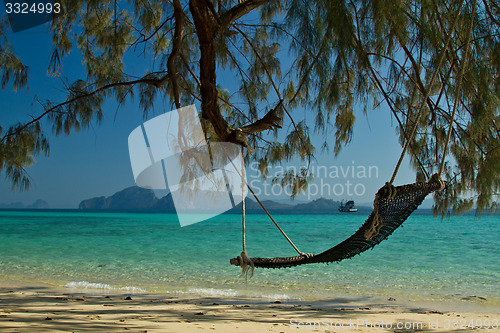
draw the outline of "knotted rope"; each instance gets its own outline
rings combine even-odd
[[[374,208],[373,212],[374,216],[372,225],[365,233],[365,239],[370,240],[378,234],[383,225],[383,221],[379,213],[379,200],[383,198],[386,199],[393,199],[397,193],[397,189],[393,185],[386,181],[386,184],[376,193],[375,198],[373,204]]]
[[[254,273],[255,266],[253,262],[248,256],[247,252],[244,249],[237,258],[236,257],[237,263],[236,265],[241,267],[242,271],[239,277],[241,278],[243,276],[248,273],[249,269],[250,268],[251,268],[251,272],[250,277],[252,277]]]

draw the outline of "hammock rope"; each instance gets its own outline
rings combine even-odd
[[[397,163],[389,184],[393,184],[394,181],[410,143],[413,139],[416,133],[418,127],[418,123],[425,107],[425,103],[430,95],[431,89],[438,74],[442,64],[447,52],[451,38],[454,32],[458,22],[460,16],[460,12],[464,4],[465,0],[462,0],[456,16],[453,23],[451,33],[448,34],[445,44],[437,66],[432,76],[428,86],[425,92],[425,95],[422,103],[421,103],[419,111],[415,120],[415,123],[409,136],[408,140],[406,140],[405,144],[399,159]]]
[[[249,269],[251,269],[250,277],[252,277],[254,273],[254,269],[255,267],[253,262],[248,256],[246,249],[246,236],[245,228],[246,230],[245,221],[245,215],[246,217],[245,210],[245,189],[246,185],[244,181],[245,177],[245,173],[244,168],[241,175],[242,182],[241,186],[242,194],[242,250],[241,255],[237,257],[239,265],[242,269],[240,276],[240,278],[248,273]],[[243,147],[242,150],[243,153]]]
[[[444,171],[445,159],[447,152],[449,143],[451,138],[451,134],[453,129],[453,125],[458,104],[459,100],[462,83],[466,65],[469,51],[470,47],[470,40],[473,27],[474,23],[474,20],[476,9],[477,0],[475,0],[473,6],[473,11],[471,17],[471,22],[470,27],[467,33],[464,55],[463,61],[458,80],[457,88],[457,92],[455,97],[453,109],[451,118],[445,143],[444,151],[441,162],[439,173],[440,174]]]
[[[306,255],[299,250],[276,221],[265,207],[253,190],[251,186],[246,182],[245,178],[245,174],[244,167],[242,173],[241,173],[230,158],[229,159],[230,163],[233,165],[234,169],[241,178],[242,182],[242,226],[243,250],[244,252],[246,247],[245,234],[245,200],[244,189],[246,186],[257,202],[277,228],[289,243],[299,255]],[[242,156],[244,156],[243,151],[243,146],[242,149]],[[228,157],[225,151],[222,152]]]
[[[301,252],[283,230],[275,220],[259,199],[251,187],[247,183],[247,187],[263,210],[265,211],[268,216],[277,228],[282,234],[289,243],[299,255],[300,256],[305,255],[305,253]]]

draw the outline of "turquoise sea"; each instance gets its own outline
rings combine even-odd
[[[284,269],[257,269],[253,278],[238,278],[241,268],[229,265],[230,258],[236,257],[241,252],[241,215],[222,215],[207,221],[181,228],[175,215],[146,213],[108,213],[32,211],[0,211],[0,281],[18,281],[47,283],[54,286],[75,289],[104,289],[131,293],[148,292],[176,294],[193,293],[205,296],[242,296],[281,299],[325,299],[339,297],[353,298],[366,296],[412,300],[459,300],[484,297],[490,305],[500,306],[500,273],[499,216],[459,216],[442,220],[417,211],[390,237],[372,250],[338,264],[316,264]],[[354,214],[332,215],[275,215],[277,220],[302,251],[317,253],[333,246],[355,232],[366,218],[368,212]],[[247,250],[251,256],[282,256],[295,255],[293,250],[265,215],[247,215]]]

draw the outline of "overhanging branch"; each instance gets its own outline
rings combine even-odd
[[[0,143],[2,143],[10,137],[15,136],[23,132],[25,129],[39,121],[51,113],[64,106],[68,105],[77,101],[81,99],[90,97],[101,92],[115,87],[124,86],[128,86],[143,83],[150,84],[159,87],[163,81],[164,81],[168,74],[160,78],[144,78],[132,81],[122,82],[113,83],[105,85],[91,92],[79,95],[64,102],[56,105],[48,109],[43,113],[39,116],[24,124],[14,131],[10,132],[5,135],[0,139]]]
[[[280,123],[282,119],[278,116],[277,117],[277,112],[280,107],[282,107],[282,101],[281,99],[277,106],[271,110],[262,118],[249,125],[242,127],[241,130],[246,135],[267,130],[271,130],[275,128],[281,128]]]
[[[229,10],[221,15],[220,16],[220,29],[223,30],[233,22],[252,11],[254,9],[271,1],[272,0],[247,0],[233,7]]]

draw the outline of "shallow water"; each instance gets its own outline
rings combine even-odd
[[[489,304],[500,304],[500,275],[499,216],[461,216],[442,221],[426,214],[414,214],[386,240],[372,250],[338,264],[315,264],[286,269],[256,269],[253,279],[239,278],[240,268],[229,265],[229,259],[237,256],[241,250],[241,228],[240,215],[222,215],[208,221],[181,228],[174,214],[153,214],[26,211],[0,211],[0,280],[36,281],[69,288],[89,288],[137,292],[194,293],[206,296],[244,296],[283,299],[326,299],[336,297],[403,297],[408,300],[453,300],[487,298]],[[367,216],[361,212],[356,214],[330,215],[277,215],[276,218],[301,251],[316,253],[323,251],[348,237],[359,228]],[[247,215],[247,250],[251,256],[284,256],[295,255],[292,248],[264,215]]]

